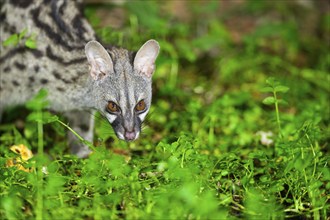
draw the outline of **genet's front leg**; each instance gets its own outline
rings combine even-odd
[[[92,143],[93,143],[94,131],[94,116],[93,112],[79,111],[72,111],[64,114],[68,117],[69,122],[69,126],[83,138],[88,141]],[[76,155],[80,158],[86,158],[91,152],[91,151],[88,146],[83,143],[71,132],[69,132],[68,134],[68,138],[70,149],[71,147],[71,152]]]

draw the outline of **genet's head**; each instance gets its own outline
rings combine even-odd
[[[141,125],[147,114],[150,108],[152,93],[151,89],[152,81],[152,76],[155,70],[155,61],[158,55],[160,47],[157,41],[153,40],[148,40],[135,54],[124,49],[114,48],[110,50],[105,49],[101,44],[96,41],[91,41],[86,44],[85,51],[90,67],[90,75],[92,79],[94,92],[97,98],[94,100],[98,110],[106,117],[111,124],[118,138],[128,141],[132,141],[137,139],[141,131]]]

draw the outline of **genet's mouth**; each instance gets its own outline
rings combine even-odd
[[[136,131],[130,132],[126,132],[128,131],[124,132],[124,134],[120,132],[116,132],[117,137],[122,140],[130,142],[131,141],[132,141],[136,140],[139,136],[139,133],[141,132],[134,132]]]
[[[136,139],[136,133],[137,132],[133,131],[132,132],[126,131],[124,135],[125,139],[125,140],[130,141],[132,141]]]

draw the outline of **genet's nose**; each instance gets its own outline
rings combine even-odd
[[[136,132],[132,131],[134,132],[125,131],[125,135],[124,135],[126,140],[129,141],[130,141],[134,140],[136,136]]]

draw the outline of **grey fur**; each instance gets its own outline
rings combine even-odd
[[[41,1],[35,0],[30,3],[14,3],[7,0],[2,6],[0,12],[5,21],[0,27],[1,42],[14,33],[18,33],[27,27],[27,36],[34,34],[37,36],[37,49],[33,50],[20,45],[16,47],[5,47],[0,44],[0,113],[9,106],[22,104],[31,98],[42,88],[48,89],[48,98],[51,104],[50,109],[61,112],[67,112],[71,126],[89,141],[93,141],[93,119],[90,119],[91,115],[83,113],[87,110],[97,110],[109,120],[119,138],[130,141],[138,138],[141,130],[141,124],[150,107],[152,95],[151,86],[151,78],[155,68],[155,63],[159,50],[159,44],[154,40],[148,40],[140,49],[134,58],[133,53],[125,49],[113,47],[106,49],[95,40],[95,33],[87,21],[81,14],[75,1],[53,0],[46,4]],[[77,143],[71,134],[70,140],[72,151],[80,157],[85,157],[91,151],[80,143]],[[109,102],[113,102],[117,104],[120,110],[114,114],[106,110]],[[146,110],[142,112],[136,111],[136,105],[141,99],[145,102]],[[81,122],[88,125],[86,129],[80,129]],[[85,118],[85,120],[79,120],[79,116]]]

